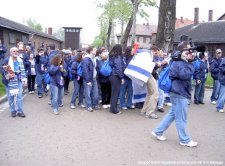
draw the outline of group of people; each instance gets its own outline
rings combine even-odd
[[[147,118],[156,119],[158,118],[156,111],[164,112],[163,106],[166,103],[172,107],[158,126],[152,131],[152,135],[156,137],[158,140],[165,141],[166,137],[162,135],[172,122],[175,121],[181,145],[192,147],[197,146],[197,142],[191,140],[190,136],[185,131],[187,123],[187,110],[191,100],[192,79],[195,80],[194,104],[204,104],[204,91],[207,74],[209,69],[214,80],[212,97],[211,98],[212,104],[217,104],[217,111],[222,113],[225,99],[225,59],[222,59],[222,50],[216,49],[216,56],[209,64],[206,54],[202,53],[193,59],[193,54],[189,49],[187,43],[183,42],[177,46],[179,53],[176,60],[173,59],[172,53],[167,54],[160,50],[157,46],[153,45],[150,52],[154,66],[146,83],[147,91],[145,102],[133,103],[133,86],[132,79],[123,73],[136,54],[136,50],[131,47],[127,47],[124,53],[120,44],[115,44],[109,52],[105,48],[97,49],[91,46],[83,50],[71,51],[70,49],[56,50],[54,45],[49,45],[48,50],[44,50],[44,48],[39,48],[36,55],[30,46],[25,46],[19,42],[17,46],[11,48],[9,54],[3,58],[1,66],[2,81],[5,86],[8,98],[10,112],[12,117],[25,117],[23,110],[23,98],[22,96],[24,87],[27,83],[28,92],[32,95],[35,91],[35,85],[37,85],[37,91],[38,99],[48,95],[49,88],[50,86],[49,104],[52,108],[52,112],[57,115],[59,114],[59,107],[63,107],[63,96],[69,94],[69,83],[73,83],[73,90],[70,105],[71,110],[77,107],[84,108],[90,112],[100,109],[100,102],[104,110],[108,108],[111,113],[116,114],[121,114],[120,109],[126,110],[128,109],[141,108],[141,114]],[[158,87],[157,81],[160,76],[160,72],[170,64],[170,77],[172,81],[172,85],[170,93],[166,93]],[[108,74],[102,72],[103,67],[108,66]],[[15,105],[17,103],[17,110]]]

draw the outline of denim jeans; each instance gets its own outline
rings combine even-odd
[[[84,81],[84,91],[86,106],[86,108],[92,108],[96,106],[98,106],[99,99],[99,95],[98,90],[97,80],[93,80],[92,83],[92,85],[91,86],[86,84],[88,83]]]
[[[36,77],[37,85],[38,95],[43,95],[43,91],[46,91],[46,85],[44,81],[45,74],[39,74],[37,73]]]
[[[164,91],[162,89],[158,88],[159,93],[158,104],[158,109],[159,109],[163,108],[164,104]]]
[[[121,85],[120,92],[120,107],[131,107],[132,103],[133,91],[132,84],[132,80],[128,78],[124,78],[124,83],[125,84]],[[127,102],[124,100],[126,100],[126,96],[127,98]],[[127,95],[126,94],[127,92]]]
[[[216,106],[217,110],[222,109],[224,108],[225,96],[225,85],[220,84],[219,96],[217,102],[217,108]]]
[[[217,101],[219,94],[220,88],[220,84],[219,80],[214,80],[213,83],[213,89],[211,97],[211,103],[213,101]]]
[[[195,88],[194,99],[195,102],[203,102],[205,89],[205,82],[200,82],[202,83],[196,84]]]
[[[76,80],[75,78],[73,81],[74,86],[74,90],[73,95],[71,101],[71,105],[74,104],[72,105],[76,105],[76,99],[78,96],[79,95],[78,101],[78,105],[79,105],[83,104],[84,90],[83,80],[82,82],[78,82],[77,78]]]
[[[60,88],[57,86],[50,84],[52,97],[51,104],[54,112],[58,112],[58,108],[60,104],[61,105],[62,104],[62,100],[64,93],[64,87],[60,87]]]
[[[190,141],[190,137],[189,136],[186,132],[185,130],[187,125],[187,118],[188,100],[190,99],[184,98],[184,97],[177,94],[171,93],[170,99],[171,97],[172,106],[168,113],[167,114],[160,123],[153,131],[159,136],[163,135],[164,131],[169,127],[171,123],[175,120],[176,128],[178,133],[179,139],[181,143],[187,143]]]
[[[8,86],[4,87],[6,88],[7,97],[8,97],[9,108],[10,112],[16,112],[14,111],[22,113],[23,111],[23,98],[22,94],[23,90],[23,86],[21,81],[18,82],[19,90],[19,94],[16,96],[11,96],[9,92],[9,88]],[[17,104],[17,109],[16,111],[16,107],[15,104]],[[15,99],[16,99],[16,103],[15,103]]]

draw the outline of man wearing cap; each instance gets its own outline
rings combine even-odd
[[[196,147],[198,143],[194,141],[192,141],[190,137],[186,131],[187,123],[187,118],[188,102],[191,98],[191,79],[193,75],[195,70],[194,65],[189,61],[193,60],[192,54],[189,52],[188,47],[188,43],[184,42],[183,42],[178,45],[179,52],[180,51],[177,57],[176,61],[173,61],[170,68],[170,77],[172,81],[171,93],[170,94],[171,99],[172,103],[172,107],[171,108],[167,114],[157,127],[156,126],[152,132],[152,135],[158,139],[158,140],[163,141],[167,140],[165,136],[163,136],[164,133],[171,124],[174,120],[175,121],[180,143],[180,145],[185,146],[192,147]]]
[[[211,97],[211,102],[212,104],[216,104],[217,101],[220,88],[220,81],[218,80],[219,78],[219,67],[222,60],[222,53],[221,49],[217,49],[216,52],[216,56],[215,56],[210,64],[210,69],[211,75],[213,79],[213,89]]]
[[[23,61],[18,55],[18,50],[16,47],[12,47],[10,50],[10,56],[4,59],[3,64],[1,67],[3,68],[2,73],[2,81],[5,86],[8,98],[10,113],[11,111],[11,116],[14,117],[18,116],[21,117],[25,117],[25,115],[23,112],[23,99],[22,95],[23,89],[23,84],[24,86],[27,82],[27,79],[25,73],[24,64],[23,66]],[[17,107],[15,106],[17,103]],[[15,100],[16,98],[16,102]]]

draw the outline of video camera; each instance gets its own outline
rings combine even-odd
[[[175,61],[183,60],[181,58],[181,56],[183,51],[188,51],[192,54],[192,58],[187,60],[190,61],[188,62],[194,61],[198,59],[202,59],[204,56],[205,48],[206,47],[202,45],[198,46],[195,46],[195,45],[190,37],[189,39],[187,35],[182,35],[180,38],[180,43],[178,44],[177,51],[174,52],[171,56],[171,58]]]

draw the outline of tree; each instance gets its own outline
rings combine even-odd
[[[171,48],[172,50],[172,44],[173,46],[175,28],[176,12],[176,0],[160,0],[159,14],[158,21],[158,27],[157,31],[156,42],[155,44],[160,48],[163,48],[167,53]]]
[[[53,37],[54,36],[59,39],[64,41],[65,37],[65,34],[63,28],[62,27],[60,28],[53,33]]]
[[[96,36],[92,44],[94,47],[99,47],[103,46],[103,40],[98,36]]]
[[[28,18],[30,19],[26,20],[22,21],[26,23],[25,24],[29,27],[41,32],[43,32],[43,28],[41,24],[39,23],[34,19]]]

